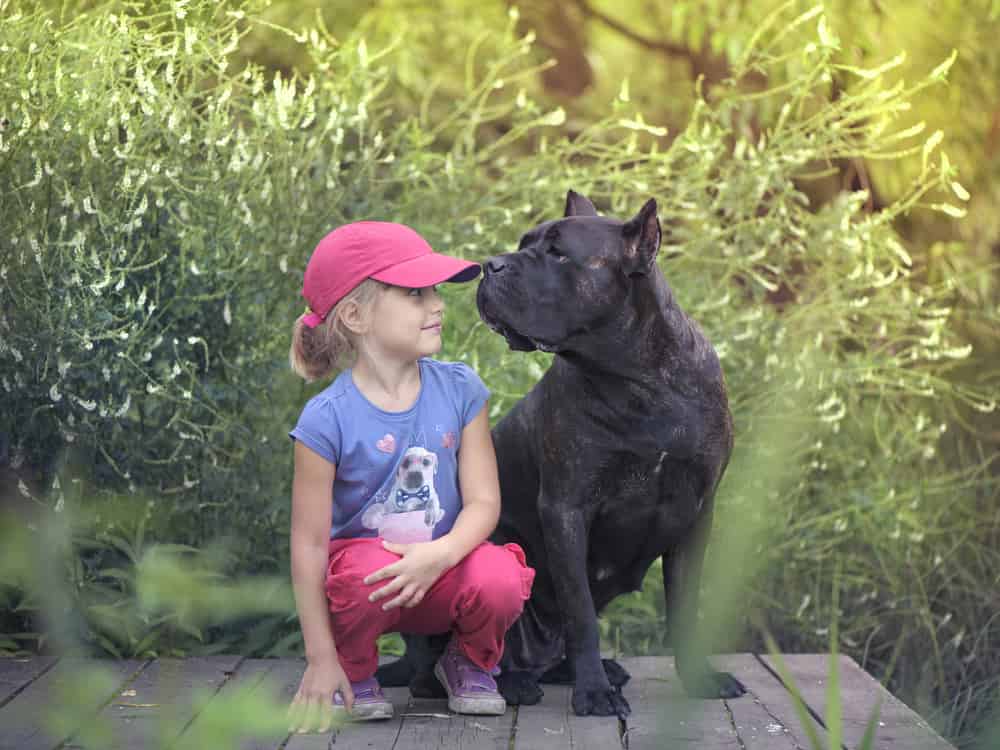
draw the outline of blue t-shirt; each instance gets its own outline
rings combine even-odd
[[[337,466],[332,492],[333,511],[330,538],[381,537],[393,542],[404,543],[433,540],[449,532],[462,506],[458,480],[458,454],[463,428],[481,411],[490,393],[476,373],[466,364],[422,358],[419,362],[421,390],[412,408],[402,412],[387,412],[375,406],[355,387],[350,370],[343,371],[328,387],[307,402],[290,436]]]

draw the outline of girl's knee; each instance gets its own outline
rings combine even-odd
[[[325,590],[331,612],[350,619],[369,618],[384,619],[386,614],[381,608],[385,601],[370,602],[368,596],[388,583],[389,579],[366,585],[363,580],[370,574],[398,560],[399,556],[389,552],[381,546],[381,540],[371,539],[349,540],[354,543],[343,545],[332,545],[325,583]]]
[[[471,553],[465,583],[475,591],[480,602],[491,610],[500,613],[512,613],[519,614],[523,607],[523,602],[529,598],[535,573],[533,569],[527,566],[524,554],[520,547],[514,544],[503,545],[483,544]]]

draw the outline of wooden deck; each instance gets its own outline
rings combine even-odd
[[[569,687],[547,685],[541,705],[510,709],[502,717],[468,717],[449,714],[445,701],[413,700],[405,689],[388,689],[397,711],[392,721],[349,725],[334,733],[289,735],[282,729],[269,736],[247,736],[230,746],[244,750],[327,750],[465,748],[495,748],[499,750],[677,749],[722,750],[813,750],[788,693],[767,656],[743,654],[713,657],[715,667],[732,672],[750,689],[748,695],[729,701],[690,700],[683,695],[670,657],[622,658],[633,679],[623,690],[633,709],[628,721],[599,717],[576,717],[569,709]],[[297,687],[305,664],[297,659],[246,659],[235,655],[204,658],[108,661],[50,658],[0,659],[0,749],[21,750],[92,747],[121,749],[171,747],[204,748],[207,724],[219,722],[204,708],[240,695],[278,696],[281,714]],[[894,698],[847,657],[840,656],[844,749],[858,749],[873,706],[882,702],[874,747],[880,750],[954,750],[915,713]],[[790,655],[784,658],[812,714],[809,720],[826,749],[830,740],[824,725],[828,658],[824,655]],[[81,668],[98,664],[113,676],[108,683],[90,678],[82,687],[76,684],[77,705],[67,708],[63,695],[78,682]],[[88,741],[88,732],[105,723],[105,739]]]

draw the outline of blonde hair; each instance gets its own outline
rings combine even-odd
[[[289,362],[292,369],[308,382],[324,378],[351,364],[357,356],[356,336],[343,321],[342,313],[347,303],[354,303],[366,314],[386,285],[371,278],[364,280],[341,299],[329,312],[323,322],[313,328],[307,327],[299,316],[293,325],[292,342],[289,353]]]

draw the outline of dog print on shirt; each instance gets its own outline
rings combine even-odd
[[[397,543],[408,543],[432,540],[434,527],[444,514],[440,504],[434,481],[438,465],[437,454],[422,447],[415,446],[407,449],[403,455],[388,495],[382,502],[371,505],[363,514],[362,523],[365,528],[374,529],[386,540]]]

